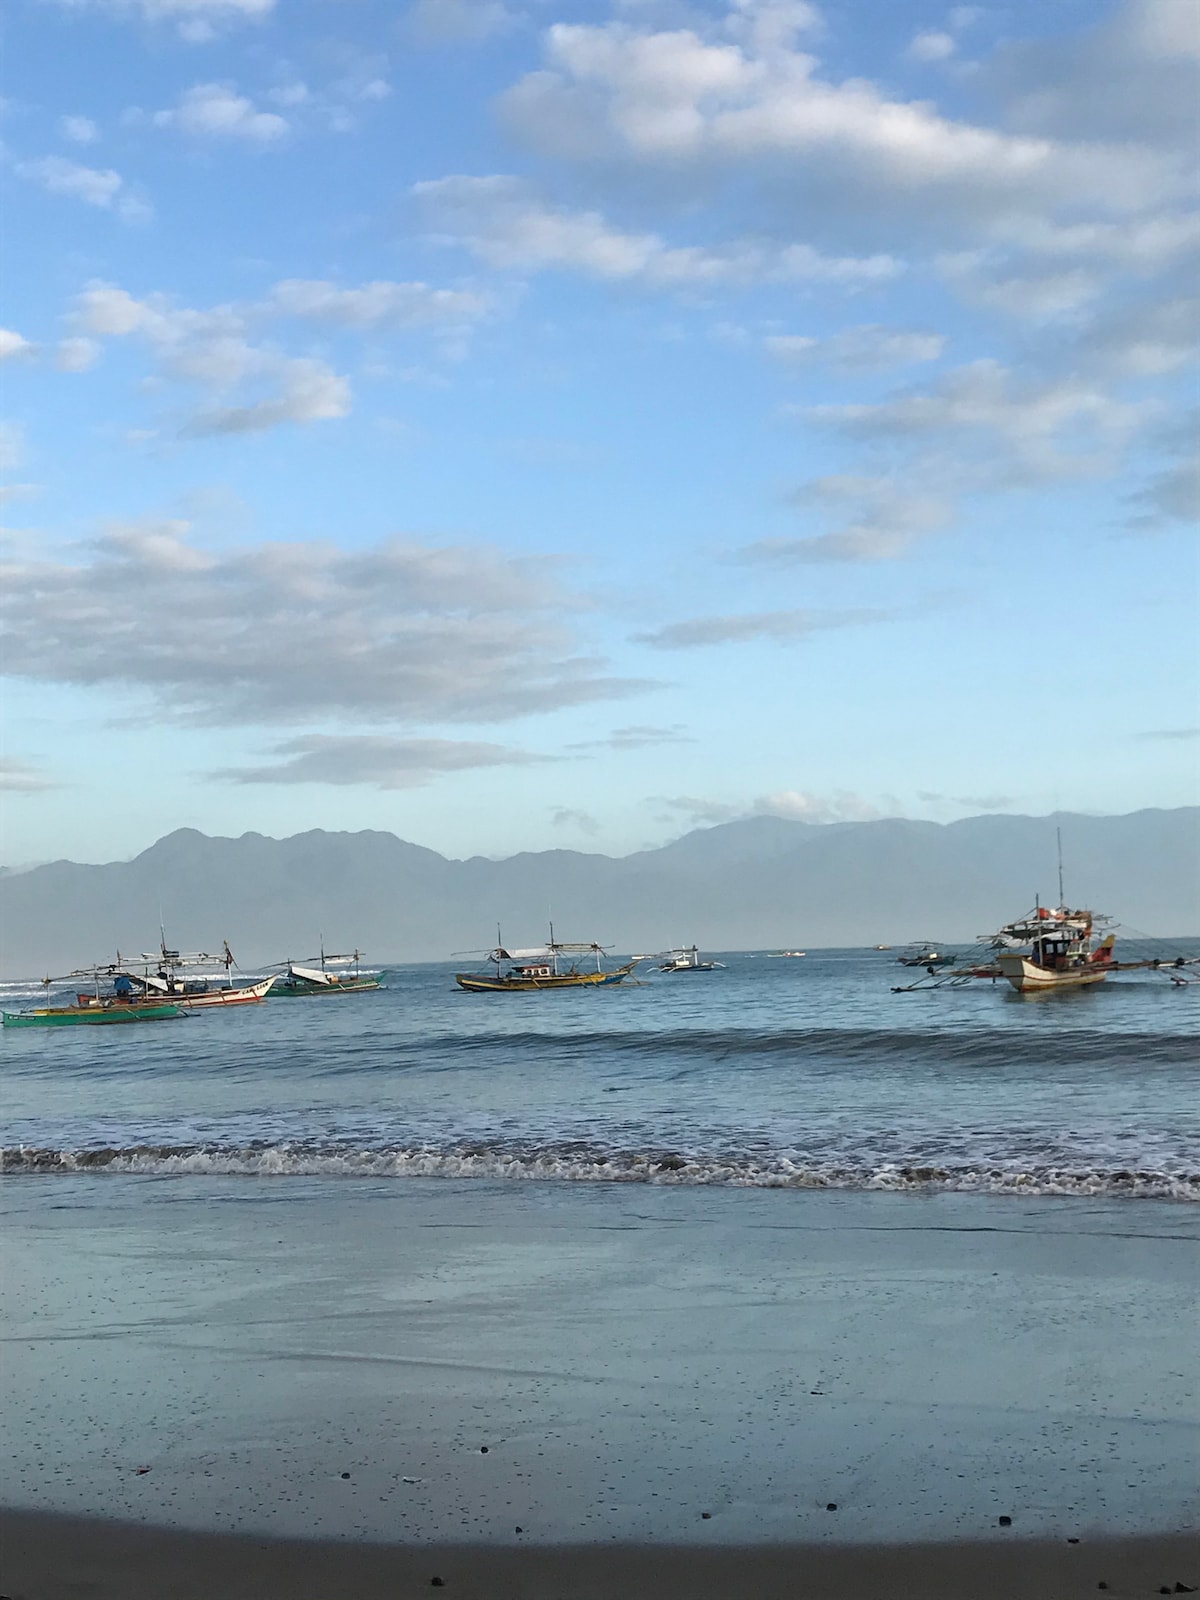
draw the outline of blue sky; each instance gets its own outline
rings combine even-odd
[[[898,0],[628,0],[578,5],[549,0],[12,0],[4,25],[0,465],[4,467],[3,860],[114,859],[181,825],[222,833],[380,827],[453,855],[561,847],[625,853],[705,823],[763,812],[812,820],[1181,805],[1197,800],[1196,131],[1200,14],[1190,0],[947,6]]]

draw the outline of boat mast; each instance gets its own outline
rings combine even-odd
[[[1060,909],[1065,909],[1065,903],[1063,885],[1063,867],[1061,829],[1059,825],[1056,829],[1058,868],[1059,903]]]

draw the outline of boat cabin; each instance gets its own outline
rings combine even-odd
[[[513,965],[510,970],[513,977],[524,979],[547,979],[553,976],[552,967],[548,964],[532,964],[522,963]]]

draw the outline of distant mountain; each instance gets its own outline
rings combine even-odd
[[[493,859],[452,860],[383,832],[331,833],[317,830],[278,841],[252,832],[232,840],[185,829],[169,834],[131,861],[98,866],[59,861],[0,877],[0,971],[9,976],[64,972],[74,966],[156,946],[161,911],[174,947],[213,949],[227,936],[242,966],[313,955],[322,936],[328,949],[361,947],[375,960],[441,960],[458,950],[488,945],[499,922],[507,939],[524,944],[543,938],[550,913],[561,938],[595,938],[622,951],[653,950],[686,941],[713,950],[902,943],[914,937],[964,942],[1031,907],[1057,899],[1055,827],[1063,829],[1067,900],[1107,911],[1133,930],[1168,935],[1200,930],[1200,807],[1116,816],[980,816],[945,825],[899,819],[822,825],[760,817],[697,830],[663,847],[619,858],[557,850]]]

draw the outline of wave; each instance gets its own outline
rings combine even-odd
[[[804,1158],[785,1153],[739,1152],[699,1155],[664,1149],[610,1150],[578,1141],[532,1147],[487,1143],[379,1148],[256,1142],[246,1145],[143,1145],[70,1149],[11,1147],[0,1154],[0,1171],[9,1176],[115,1174],[178,1177],[460,1178],[734,1187],[976,1193],[1004,1195],[1163,1199],[1200,1202],[1200,1171],[1191,1172],[1061,1164],[924,1163],[902,1160],[864,1164]]]

